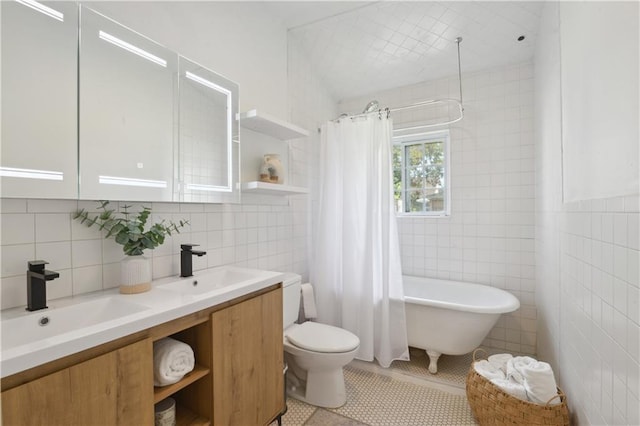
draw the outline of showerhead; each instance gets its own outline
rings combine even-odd
[[[365,107],[363,111],[363,114],[365,114],[373,112],[377,110],[379,106],[379,102],[376,100],[372,100],[372,101],[368,103]]]

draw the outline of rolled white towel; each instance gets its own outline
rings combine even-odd
[[[313,288],[310,283],[305,283],[301,285],[301,292],[302,302],[304,313],[305,319],[313,319],[317,318],[317,311],[315,303]]]
[[[155,386],[163,386],[175,383],[182,379],[183,376],[193,370],[195,365],[195,359],[193,349],[187,344],[174,339],[167,337],[153,343],[154,383]]]
[[[520,384],[508,379],[492,379],[491,382],[499,388],[508,394],[517,398],[524,401],[528,401],[527,393],[525,387],[521,384]]]
[[[514,381],[520,384],[524,384],[523,381],[523,377],[520,371],[521,368],[527,365],[537,362],[535,359],[527,356],[518,356],[507,360],[506,369],[506,378]]]
[[[557,395],[557,390],[556,383],[551,366],[545,362],[538,361],[519,367],[519,371],[523,378],[523,384],[530,401],[539,404],[546,404],[552,398]],[[549,403],[553,405],[561,402],[558,398]]]
[[[493,365],[504,373],[506,378],[507,370],[507,364],[508,360],[512,359],[514,357],[510,354],[504,353],[502,354],[495,354],[488,357],[488,361]]]
[[[493,379],[504,380],[506,375],[498,368],[497,368],[487,360],[481,360],[480,361],[476,361],[473,365],[476,372],[489,380],[495,380]]]

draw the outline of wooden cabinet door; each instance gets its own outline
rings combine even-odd
[[[24,425],[152,425],[154,421],[153,408],[153,385],[152,348],[151,339],[146,339],[35,380],[2,393],[2,421],[5,426]]]
[[[221,310],[212,314],[213,348],[213,373],[214,425],[265,425],[284,409],[282,302],[282,290],[280,288]]]

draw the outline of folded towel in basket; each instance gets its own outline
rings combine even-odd
[[[527,393],[525,387],[521,384],[515,382],[509,379],[492,379],[489,381],[508,394],[517,398],[524,401],[528,401]]]
[[[506,367],[508,360],[513,358],[512,354],[505,353],[500,354],[495,354],[488,357],[488,361],[497,368],[502,370],[506,377],[507,371],[507,367]]]
[[[182,379],[182,377],[193,370],[195,365],[195,359],[193,349],[187,344],[168,337],[157,341],[153,343],[154,386],[163,386],[175,383]]]
[[[506,374],[507,378],[513,380],[518,383],[523,384],[523,377],[520,370],[524,367],[531,364],[539,362],[537,360],[531,357],[525,356],[517,356],[507,360],[506,368]]]
[[[482,360],[476,361],[473,365],[476,372],[489,380],[495,380],[493,379],[501,380],[505,380],[505,374],[498,368],[487,360]]]
[[[539,404],[546,404],[552,398],[557,395],[557,386],[551,366],[545,362],[537,361],[517,368],[523,378],[523,383],[530,401]],[[551,405],[560,403],[559,398],[550,402]]]

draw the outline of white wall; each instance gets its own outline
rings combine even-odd
[[[562,116],[564,184],[564,201],[575,201],[625,195],[640,192],[639,169],[640,112],[638,99],[639,83],[639,46],[638,2],[566,2],[560,3],[561,19],[560,36],[562,67]]]
[[[595,7],[588,3],[573,4],[570,8],[559,7],[557,3],[547,3],[544,8],[535,60],[536,198],[536,296],[538,308],[538,355],[553,365],[559,384],[566,393],[575,424],[640,425],[640,312],[639,308],[640,288],[640,204],[638,191],[621,196],[601,197],[584,201],[562,202],[561,182],[570,173],[587,174],[593,164],[601,164],[605,159],[596,147],[586,143],[577,157],[573,150],[563,150],[563,135],[571,134],[575,129],[562,126],[589,126],[584,122],[561,121],[561,104],[563,113],[580,102],[585,103],[579,108],[592,109],[596,100],[590,91],[580,92],[579,99],[566,97],[576,95],[560,86],[575,76],[575,71],[568,73],[559,50],[578,48],[589,57],[578,68],[586,69],[601,56],[600,48],[617,49],[620,41],[615,36],[619,20],[608,18],[627,8],[615,3],[606,4],[606,13],[600,13],[597,20],[598,32],[603,39],[590,46],[582,46],[581,33],[561,42],[560,27],[575,18],[581,7]],[[597,82],[604,91],[613,86],[637,87],[637,74],[623,81],[597,77]],[[607,152],[623,155],[634,155],[622,138],[607,141]],[[614,125],[628,136],[633,134],[633,126],[620,116],[623,121]],[[563,159],[573,165],[574,170],[562,170]],[[599,195],[586,189],[580,196],[588,198]],[[627,96],[637,103],[638,92],[629,91]],[[616,188],[625,187],[628,181],[619,181]],[[633,52],[638,53],[637,35]],[[573,47],[572,41],[581,45]]]
[[[425,276],[481,283],[508,290],[521,300],[521,309],[502,317],[483,345],[512,352],[534,353],[536,342],[536,320],[534,266],[534,214],[533,89],[533,68],[530,62],[463,75],[464,120],[451,125],[451,215],[447,217],[399,218],[399,226],[403,273],[410,275]],[[340,112],[360,112],[371,99],[379,100],[382,107],[398,107],[422,100],[445,97],[459,98],[457,76],[400,88],[341,102]],[[429,111],[414,110],[409,114],[393,113],[394,123],[419,122]]]
[[[139,2],[85,2],[87,6],[104,14],[120,23],[133,29],[192,60],[205,66],[240,85],[240,111],[256,108],[286,120],[287,58],[286,30],[262,2],[217,2],[143,1]]]

